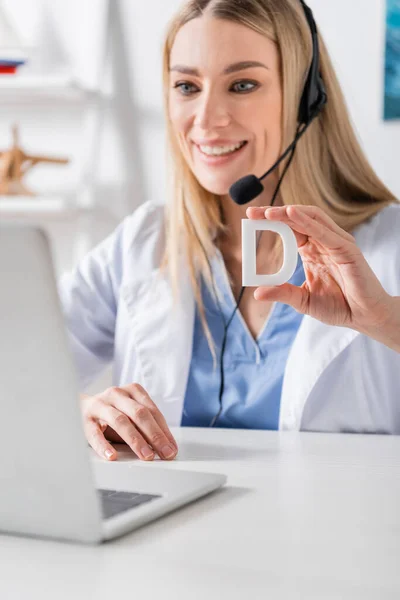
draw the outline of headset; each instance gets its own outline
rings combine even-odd
[[[294,140],[270,169],[259,178],[252,174],[241,178],[230,187],[229,193],[233,201],[240,205],[246,204],[258,196],[264,189],[261,181],[277,168],[280,163],[290,154],[288,161],[279,180],[271,201],[271,207],[276,199],[283,179],[293,159],[298,141],[313,121],[320,113],[327,102],[327,93],[320,72],[320,58],[317,28],[312,11],[303,0],[299,0],[303,9],[311,32],[313,52],[312,60],[303,90],[298,113],[298,124]],[[224,326],[224,334],[221,347],[220,362],[220,375],[219,408],[218,412],[210,422],[209,427],[214,427],[223,409],[222,400],[224,388],[224,381],[223,358],[226,345],[227,333],[229,327],[239,306],[246,287],[242,286],[235,308],[227,322],[222,311],[216,290],[211,266],[207,255],[203,247],[204,254],[207,260],[212,280],[213,291]],[[257,241],[256,252],[260,241],[262,230]]]
[[[235,182],[230,188],[229,193],[232,199],[239,205],[243,205],[249,202],[259,195],[264,189],[261,181],[269,175],[286,157],[291,151],[293,156],[298,141],[308,128],[311,123],[319,114],[327,101],[327,96],[324,84],[319,70],[320,64],[318,34],[316,24],[311,9],[307,6],[303,0],[299,0],[302,6],[311,31],[312,38],[313,54],[312,60],[304,87],[300,103],[298,115],[298,126],[294,140],[271,168],[263,175],[259,178],[254,175],[248,175]],[[279,182],[278,187],[274,195],[273,202],[281,183]]]

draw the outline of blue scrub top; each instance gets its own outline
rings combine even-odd
[[[224,390],[222,398],[223,410],[216,423],[215,427],[277,430],[279,426],[279,418],[282,383],[288,354],[303,317],[288,305],[276,302],[256,340],[255,341],[238,309],[228,329],[224,358]],[[181,426],[208,426],[219,409],[220,368],[219,364],[220,352],[224,330],[223,322],[216,303],[202,280],[202,294],[207,322],[216,346],[217,366],[214,371],[212,356],[201,323],[198,309],[196,308],[192,353]],[[236,305],[221,252],[217,251],[217,255],[211,262],[216,287],[221,290],[224,300],[219,302],[227,323]],[[305,279],[301,258],[299,256],[296,270],[289,282],[300,287]]]

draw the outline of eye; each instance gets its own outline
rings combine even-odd
[[[247,93],[252,91],[258,87],[258,83],[253,81],[247,80],[240,80],[242,81],[238,81],[233,84],[231,89],[236,87],[236,91],[239,93]],[[250,86],[252,87],[247,87]]]
[[[193,92],[193,88],[197,88],[196,87],[195,85],[188,82],[179,82],[174,85],[174,89],[179,89],[181,94],[187,96],[192,94]]]
[[[241,80],[234,83],[231,88],[237,93],[243,94],[244,93],[248,93],[259,87],[259,85],[257,82],[249,80]],[[186,81],[187,82],[178,82],[172,87],[175,89],[179,89],[181,94],[185,96],[189,96],[200,90],[195,85],[191,83]]]

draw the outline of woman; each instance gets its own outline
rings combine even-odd
[[[333,431],[400,433],[400,253],[397,242],[400,220],[400,207],[367,163],[352,130],[343,98],[325,47],[320,38],[320,71],[329,100],[303,135],[272,208],[268,208],[286,161],[264,181],[264,190],[247,208],[233,203],[227,191],[236,180],[252,172],[260,176],[293,140],[298,124],[299,105],[313,53],[310,30],[301,1],[290,0],[189,0],[170,24],[164,48],[165,101],[173,190],[168,206],[145,202],[79,264],[77,270],[63,278],[60,288],[74,354],[83,387],[112,359],[114,386],[94,396],[81,396],[86,437],[98,454],[112,461],[118,456],[110,441],[125,441],[142,460],[174,458],[178,448],[168,426],[187,425]],[[244,290],[238,311],[234,314],[241,287],[241,218],[280,220],[295,231],[300,257],[294,277],[284,286]],[[282,260],[281,248],[273,237],[263,234],[258,245],[258,269],[262,272],[276,272]],[[223,326],[230,319],[222,371],[215,368],[220,357]],[[222,375],[226,381],[220,406],[217,400]]]

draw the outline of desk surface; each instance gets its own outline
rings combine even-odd
[[[121,598],[206,600],[313,599],[400,599],[400,437],[198,429],[182,428],[173,431],[180,447],[179,457],[172,463],[161,463],[166,468],[221,472],[228,474],[228,483],[224,488],[122,538],[98,547],[87,547],[70,544],[0,536],[0,597],[5,600],[106,600]],[[128,450],[123,450],[121,460],[136,460]],[[161,466],[159,460],[145,467]]]

